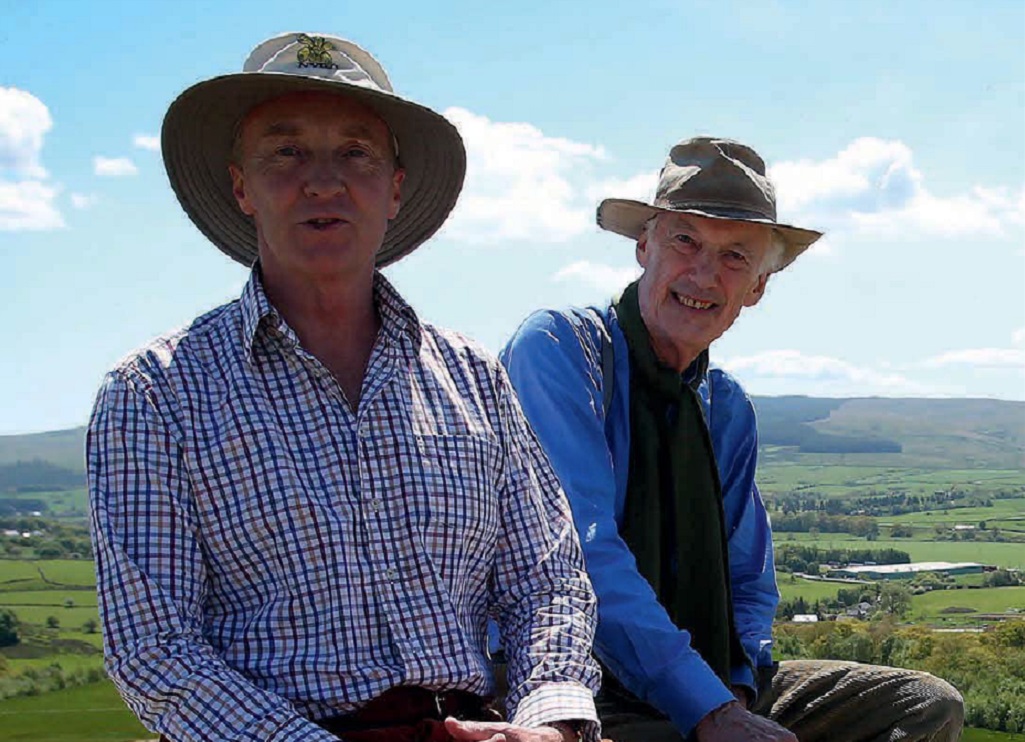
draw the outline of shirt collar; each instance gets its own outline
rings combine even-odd
[[[247,358],[252,362],[257,342],[269,333],[290,337],[297,343],[294,333],[271,303],[264,291],[258,262],[253,268],[240,297],[240,308],[242,319],[242,344]],[[408,337],[415,353],[420,351],[420,321],[414,310],[379,271],[374,273],[373,299],[382,323],[382,332],[389,340],[400,341],[404,337]]]
[[[682,374],[683,381],[696,391],[704,381],[707,375],[709,364],[709,351],[705,348]]]

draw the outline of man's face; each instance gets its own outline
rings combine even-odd
[[[265,274],[308,275],[322,276],[372,272],[389,221],[398,214],[403,171],[395,168],[391,134],[384,122],[366,106],[340,95],[315,92],[287,94],[256,106],[243,120],[236,149],[237,163],[230,166],[234,194],[241,210],[255,220],[261,264]]]
[[[644,269],[639,286],[640,310],[657,355],[664,364],[681,371],[731,326],[743,308],[755,305],[763,295],[768,276],[766,260],[771,251],[771,230],[763,225],[726,221],[685,214],[662,212],[646,228],[637,242],[637,260]]]

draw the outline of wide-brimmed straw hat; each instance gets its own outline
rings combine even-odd
[[[237,129],[245,114],[260,103],[288,93],[300,91],[327,91],[347,95],[372,109],[388,125],[397,143],[399,160],[406,173],[401,190],[401,209],[390,223],[377,258],[378,265],[387,265],[412,251],[440,228],[457,200],[464,179],[466,157],[462,140],[454,126],[440,114],[396,95],[382,66],[367,52],[352,42],[334,36],[292,33],[272,37],[255,48],[244,64],[243,72],[216,77],[187,88],[169,107],[162,126],[162,153],[170,183],[187,215],[218,248],[242,264],[252,265],[258,256],[255,223],[241,212],[233,193],[228,167]]]
[[[707,137],[698,137],[680,142],[672,148],[661,172],[654,202],[650,204],[628,199],[606,199],[598,206],[597,217],[598,225],[604,229],[635,239],[639,237],[647,221],[660,212],[677,212],[724,220],[764,224],[773,228],[781,237],[785,245],[784,253],[776,270],[784,268],[821,236],[821,232],[779,223],[777,219],[775,190],[767,175],[764,161],[753,149],[736,141]]]

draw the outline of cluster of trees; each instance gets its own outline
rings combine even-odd
[[[952,683],[964,696],[966,704],[966,723],[971,726],[1015,733],[1025,732],[1025,621],[1020,620],[1004,622],[981,634],[968,633],[958,634],[937,633],[921,627],[898,627],[892,617],[872,622],[854,622],[844,621],[802,625],[793,623],[775,627],[775,653],[779,659],[813,658],[851,660],[927,671]]]
[[[104,679],[106,676],[101,666],[64,669],[58,661],[44,668],[27,668],[15,674],[11,673],[2,657],[0,657],[0,701],[17,696],[33,696],[52,691],[98,682]]]
[[[919,495],[901,491],[870,491],[866,494],[854,497],[824,497],[816,491],[796,492],[766,497],[770,506],[786,515],[811,512],[823,512],[833,515],[892,516],[915,512],[942,511],[956,508],[979,507],[993,507],[993,500],[1021,498],[1025,493],[1022,488],[1003,488],[986,491],[954,489]]]
[[[871,539],[877,538],[879,534],[879,526],[874,518],[866,516],[831,515],[827,513],[806,511],[801,513],[791,514],[786,513],[774,515],[772,521],[773,531],[778,533],[793,532],[847,533]]]
[[[882,549],[851,549],[821,548],[794,543],[782,542],[775,546],[775,565],[778,571],[817,574],[822,563],[844,566],[854,563],[897,564],[907,564],[911,562],[910,556],[907,552],[890,548]]]
[[[74,558],[91,559],[93,555],[88,527],[83,524],[64,522],[39,517],[21,516],[0,516],[0,532],[7,530],[15,531],[20,535],[4,537],[0,535],[0,547],[5,555],[15,557],[28,555],[43,559],[70,559]],[[26,538],[23,534],[31,534]]]

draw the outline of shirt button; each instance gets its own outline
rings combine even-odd
[[[377,498],[370,500],[368,504],[371,511],[376,513],[382,509],[382,503],[381,499]]]
[[[385,577],[389,580],[393,581],[397,580],[399,575],[397,570],[393,568],[390,568],[385,571]]]
[[[358,429],[358,435],[361,439],[366,440],[371,437],[371,431],[367,427],[363,427]]]

